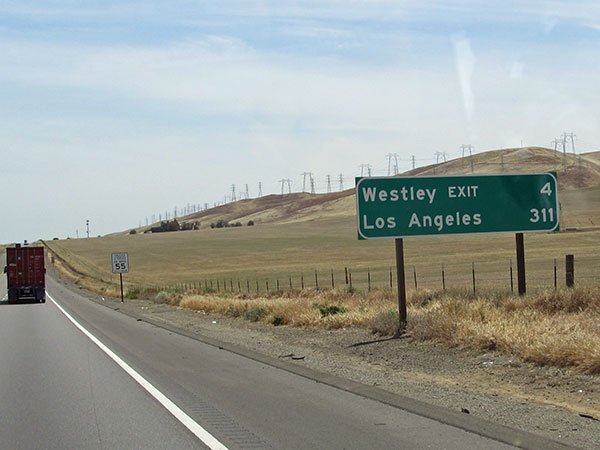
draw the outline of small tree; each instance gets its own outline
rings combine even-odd
[[[252,226],[254,225],[254,221],[253,220],[249,220],[247,224],[247,226]]]

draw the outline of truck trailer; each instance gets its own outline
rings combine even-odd
[[[45,303],[45,268],[44,247],[24,246],[17,244],[13,247],[6,247],[7,266],[5,268],[7,276],[8,303],[14,303],[24,300],[40,302]]]

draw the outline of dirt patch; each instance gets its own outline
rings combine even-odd
[[[379,337],[361,329],[322,330],[266,325],[256,322],[183,309],[146,300],[126,300],[124,304],[113,298],[103,298],[93,293],[85,293],[91,300],[192,333],[226,342],[276,358],[284,358],[302,366],[380,388],[456,411],[467,410],[472,414],[491,421],[563,441],[582,448],[595,449],[600,441],[600,376],[578,374],[566,369],[541,367],[496,353],[481,353],[447,348],[441,345],[414,341],[409,335],[398,339]],[[87,292],[76,288],[79,293]],[[54,278],[59,276],[51,271]]]

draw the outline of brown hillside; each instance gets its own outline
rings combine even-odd
[[[591,161],[600,163],[600,151],[595,152],[585,153],[581,155],[582,157]]]
[[[476,174],[509,173],[538,173],[552,171],[557,171],[560,189],[574,189],[600,185],[600,152],[587,153],[582,155],[564,154],[551,149],[539,147],[525,147],[490,151],[452,160],[438,165],[431,165],[414,169],[401,175],[413,176],[427,175]]]
[[[527,147],[490,151],[448,161],[440,164],[421,167],[401,174],[401,176],[417,176],[467,174],[520,173],[536,173],[554,171],[558,174],[559,186],[562,191],[591,187],[600,186],[600,151],[578,155],[569,154],[564,155],[551,149],[536,147]],[[199,222],[201,228],[209,228],[211,224],[221,219],[231,223],[239,222],[245,225],[251,220],[257,223],[285,223],[311,220],[324,217],[334,217],[353,216],[355,212],[354,188],[341,192],[322,194],[296,193],[281,195],[274,194],[259,198],[242,200],[220,206],[179,218],[179,222]]]

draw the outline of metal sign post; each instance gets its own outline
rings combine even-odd
[[[112,273],[119,273],[120,277],[121,302],[124,302],[123,285],[123,279],[122,274],[129,272],[129,264],[128,253],[111,253]]]
[[[406,290],[405,285],[405,269],[404,264],[403,241],[402,237],[395,239],[396,262],[398,293],[399,323],[398,336],[405,330],[407,322]]]

